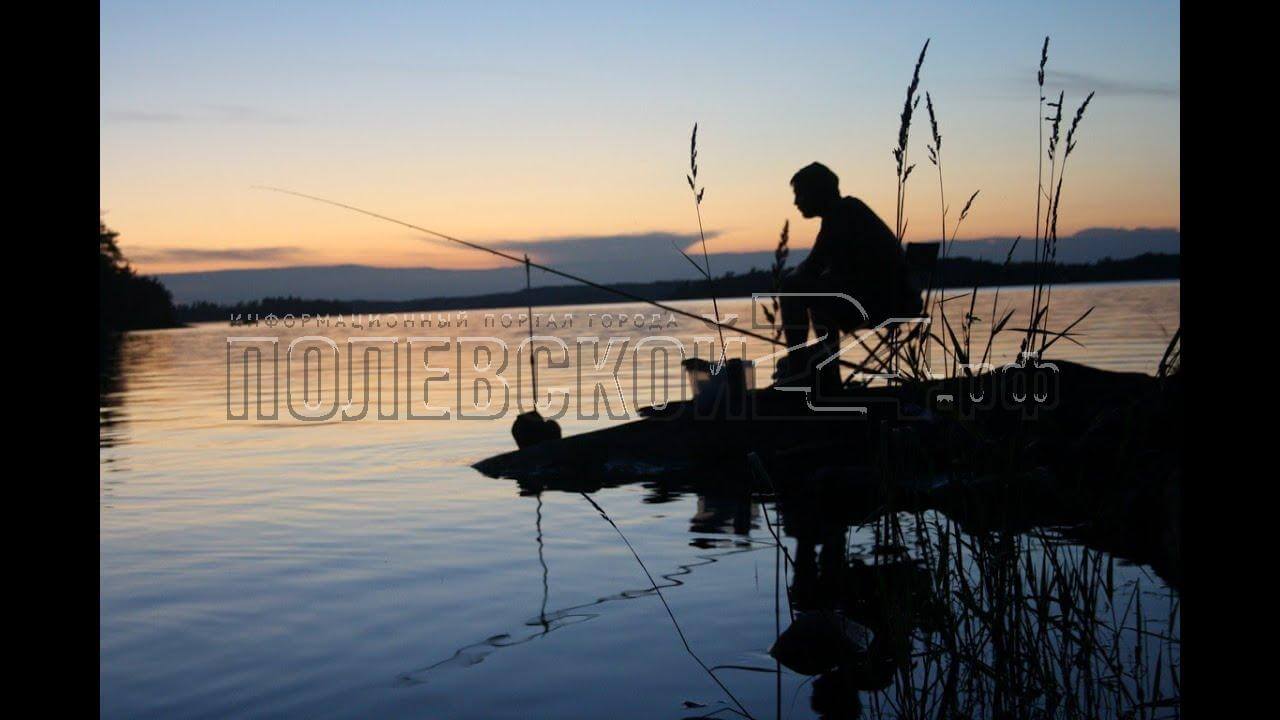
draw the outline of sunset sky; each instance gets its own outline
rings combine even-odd
[[[1051,34],[1046,95],[1064,90],[1069,115],[1091,89],[1097,92],[1081,126],[1063,190],[1061,233],[1097,226],[1179,226],[1179,13],[1177,2],[1078,2],[1051,7],[1022,3],[824,3],[751,5],[731,2],[539,3],[121,2],[101,3],[101,206],[124,251],[143,273],[347,263],[388,266],[491,267],[492,257],[422,241],[409,231],[332,208],[251,188],[271,184],[334,198],[478,242],[697,231],[697,221],[686,180],[690,127],[698,121],[700,179],[707,188],[702,210],[713,251],[771,250],[784,220],[791,220],[795,246],[809,246],[818,223],[799,218],[787,182],[797,168],[818,159],[839,173],[844,193],[860,196],[893,225],[895,187],[892,149],[911,68],[925,39],[932,38],[920,80],[938,110],[947,196],[955,214],[971,192],[982,190],[960,236],[1031,234],[1034,214],[1037,138],[1036,70],[1043,36]],[[922,101],[913,127],[908,239],[935,239],[940,231],[937,170],[927,160],[928,119]]]

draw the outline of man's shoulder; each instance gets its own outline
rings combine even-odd
[[[874,222],[878,217],[870,207],[858,197],[846,196],[840,200],[841,212],[841,224],[853,228],[864,228],[868,222]]]
[[[851,196],[842,197],[842,203],[845,209],[844,218],[844,223],[863,240],[892,240],[896,243],[896,237],[893,232],[880,216],[859,198]]]
[[[852,196],[846,196],[842,198],[842,202],[848,209],[859,213],[866,212],[871,212],[870,207],[858,197]]]

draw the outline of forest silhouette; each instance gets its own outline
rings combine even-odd
[[[155,278],[137,274],[123,255],[116,241],[119,234],[109,228],[100,219],[99,289],[99,331],[100,345],[108,342],[116,332],[131,330],[177,327],[182,324],[178,322],[170,291]]]
[[[529,303],[536,307],[617,302],[617,297],[603,290],[575,285],[559,285],[467,296],[427,296],[403,300],[350,300],[277,296],[235,303],[199,301],[176,305],[176,317],[185,322],[225,321],[235,316],[264,317],[269,314],[283,315],[403,312],[501,308],[522,306]],[[1094,263],[1056,264],[1053,269],[1055,280],[1060,284],[1175,279],[1180,277],[1180,255],[1147,253],[1133,258],[1117,259],[1105,258]],[[959,288],[1028,285],[1035,283],[1039,271],[1035,262],[1015,262],[1004,264],[977,259],[952,257],[938,261],[936,273],[938,287]],[[660,301],[706,298],[706,284],[701,278],[637,283],[614,283],[613,287]],[[730,272],[715,278],[717,289],[723,297],[742,297],[774,291],[770,270],[753,269],[741,274]]]

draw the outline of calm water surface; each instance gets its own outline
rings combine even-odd
[[[615,531],[577,494],[551,492],[522,497],[514,482],[482,477],[469,464],[514,447],[509,428],[514,411],[490,421],[441,421],[381,420],[301,422],[282,409],[280,421],[227,420],[228,382],[237,398],[244,381],[227,373],[228,335],[278,336],[282,350],[298,336],[323,334],[342,345],[350,336],[427,334],[403,329],[236,327],[220,323],[126,335],[101,390],[101,704],[104,717],[623,717],[681,717],[724,709],[725,696],[685,651],[661,603]],[[775,509],[743,497],[671,493],[638,483],[594,493],[659,582],[692,647],[708,665],[727,666],[718,676],[756,717],[812,717],[809,678],[784,671],[779,682],[767,651],[775,636],[775,550],[764,517]],[[1178,283],[1062,287],[1053,292],[1058,328],[1093,305],[1098,309],[1077,328],[1083,348],[1061,341],[1050,355],[1111,369],[1152,372],[1180,319]],[[1168,618],[1174,594],[1147,568],[1119,563],[1115,569],[1118,596],[1142,595],[1143,613]],[[653,396],[650,362],[634,375],[628,362],[615,385],[606,371],[584,373],[621,392],[630,410]],[[653,313],[640,305],[538,309],[543,313],[575,313],[575,328],[553,332],[569,339],[581,333],[588,313]],[[569,368],[542,371],[541,384],[577,392],[573,358]],[[871,558],[872,529],[854,528],[846,539],[852,557]],[[523,329],[484,328],[477,309],[465,334],[520,339]],[[711,334],[682,319],[662,332],[689,344]],[[615,423],[602,405],[600,420],[562,419],[567,435]],[[656,332],[595,325],[593,335],[641,338]],[[1028,292],[1005,289],[999,305],[1026,308]],[[721,302],[722,312],[751,317],[748,300]],[[433,401],[457,408],[453,377]],[[1000,338],[995,358],[1013,360],[1016,340]],[[876,693],[866,693],[865,707],[893,715]],[[990,316],[990,295],[978,299],[978,315]],[[753,358],[767,352],[758,342],[745,348]],[[690,301],[678,305],[701,312],[710,304]],[[403,362],[383,379],[407,372]],[[684,382],[671,367],[672,387]]]

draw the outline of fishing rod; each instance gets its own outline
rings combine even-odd
[[[557,276],[640,303],[648,304],[673,314],[709,324],[720,329],[725,329],[778,346],[787,347],[784,340],[715,320],[648,298],[614,287],[609,286],[542,264],[530,261],[527,256],[520,257],[368,210],[333,200],[279,187],[256,185],[252,188],[285,194],[334,206],[415,230],[437,238],[452,242],[524,265],[528,276],[528,269],[532,267]],[[870,370],[867,366],[840,357],[837,362],[839,366],[862,372]],[[871,356],[879,359],[874,349]]]
[[[534,357],[533,340],[534,342],[533,321],[532,290],[531,283],[531,265],[529,257],[526,252],[524,259],[526,274],[526,298],[528,305],[528,338],[530,345],[530,366],[533,402],[536,410],[537,395],[537,369]]]
[[[651,299],[617,288],[608,286],[546,265],[530,261],[527,257],[521,257],[429,229],[344,203],[279,187],[257,185],[253,188],[286,194],[338,207],[415,230],[437,238],[452,242],[506,259],[512,262],[541,270],[633,301],[651,305],[676,315],[707,323],[718,328],[730,330],[775,345],[786,345],[782,340],[724,323]]]

